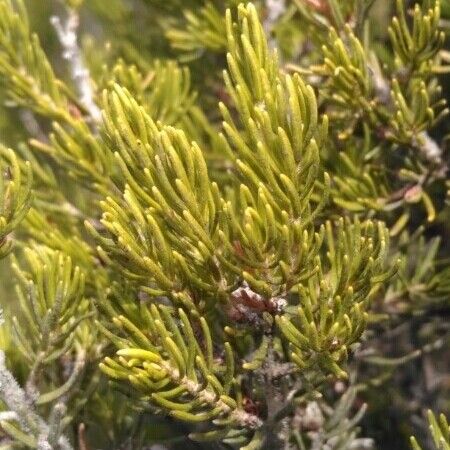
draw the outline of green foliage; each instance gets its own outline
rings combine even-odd
[[[426,243],[424,236],[409,237],[405,232],[400,238],[400,242],[403,250],[399,255],[402,262],[399,269],[398,276],[391,284],[386,294],[386,303],[397,303],[397,306],[404,309],[417,311],[424,307],[437,307],[446,303],[449,294],[448,277],[448,267],[442,267],[442,262],[439,261],[439,248],[441,243],[439,238],[434,238]],[[408,298],[408,302],[401,304],[403,298]]]
[[[440,8],[440,2],[432,2],[428,10],[426,8],[428,2],[424,2],[424,8],[421,8],[419,4],[414,5],[412,30],[409,29],[406,18],[404,3],[398,0],[396,3],[398,16],[393,18],[389,33],[393,46],[394,53],[397,59],[396,63],[398,67],[410,67],[410,71],[418,67],[422,71],[430,70],[430,63],[444,43],[445,35],[443,31],[439,30]]]
[[[33,368],[50,363],[71,350],[75,337],[75,330],[81,321],[85,319],[85,315],[78,312],[83,298],[85,279],[85,274],[77,267],[73,267],[71,259],[58,252],[52,251],[44,247],[26,248],[25,255],[30,272],[21,269],[16,261],[11,265],[20,283],[17,288],[17,296],[21,305],[22,320],[26,322],[26,326],[20,323],[17,317],[12,318],[17,347]]]
[[[180,29],[174,28],[167,31],[166,36],[171,43],[172,47],[180,51],[197,56],[198,52],[207,49],[213,51],[221,51],[225,49],[226,41],[224,24],[222,18],[222,13],[217,10],[213,4],[208,3],[204,6],[196,13],[190,10],[184,12],[186,24]]]
[[[25,182],[23,180],[18,160],[14,152],[10,149],[5,152],[7,156],[8,165],[3,165],[0,180],[0,258],[4,258],[12,249],[12,241],[7,237],[17,226],[23,219],[30,207],[31,203],[31,195],[32,175],[30,163],[26,164]]]
[[[339,33],[332,28],[326,43],[322,47],[322,63],[311,66],[309,72],[322,81],[317,86],[324,103],[339,155],[339,164],[335,164],[334,151],[325,156],[330,162],[330,170],[336,184],[331,191],[332,199],[338,207],[358,213],[378,211],[392,224],[391,234],[396,235],[404,228],[420,204],[431,222],[436,218],[435,202],[430,197],[430,191],[443,188],[445,164],[440,146],[430,135],[429,131],[436,128],[449,111],[434,73],[445,71],[438,53],[444,44],[444,34],[439,28],[440,2],[425,2],[421,5],[415,5],[412,24],[408,22],[405,2],[398,1],[397,14],[393,19],[389,31],[391,46],[381,56],[375,46],[369,46],[369,40],[359,38],[354,28],[349,23]]]
[[[273,313],[277,314],[277,325],[283,338],[292,345],[291,358],[302,369],[313,367],[340,377],[346,374],[337,364],[346,359],[347,348],[361,336],[367,319],[365,311],[372,287],[390,277],[384,270],[387,236],[382,224],[365,223],[342,221],[336,226],[336,238],[331,222],[315,231],[314,221],[323,207],[330,181],[325,173],[324,188],[316,190],[314,181],[319,172],[319,146],[326,140],[326,118],[319,123],[314,93],[297,75],[281,77],[278,72],[276,57],[269,52],[254,7],[238,8],[238,22],[234,25],[229,12],[227,18],[230,74],[224,78],[244,127],[240,132],[228,108],[221,104],[225,134],[221,136],[221,145],[232,157],[237,170],[238,196],[229,191],[222,194],[215,182],[210,181],[202,152],[195,142],[190,143],[182,131],[155,123],[128,91],[116,85],[111,93],[104,94],[104,132],[107,144],[115,153],[125,184],[123,197],[108,197],[101,205],[104,212],[101,221],[109,235],[103,236],[87,221],[88,227],[101,245],[101,256],[105,263],[116,267],[145,293],[156,300],[161,296],[186,309],[194,318],[202,312],[217,315],[217,306],[231,295],[235,303],[227,306],[229,319],[248,321],[261,330],[273,327]],[[222,384],[205,364],[203,354],[189,353],[200,346],[192,340],[188,318],[180,309],[186,336],[173,338],[178,323],[166,312],[165,320],[170,333],[159,326],[155,335],[167,338],[158,345],[139,331],[155,329],[158,311],[155,307],[147,320],[136,327],[131,316],[117,316],[114,322],[138,339],[129,351],[121,338],[112,339],[119,347],[118,360],[107,359],[102,367],[112,378],[128,380],[140,389],[151,394],[151,398],[181,420],[199,422],[232,416],[228,425],[245,427],[245,421],[261,424],[256,420],[233,422],[243,412],[233,412],[239,403],[228,391],[231,381]],[[252,362],[244,363],[243,370],[259,369],[271,344],[264,336]],[[299,322],[283,312],[288,302],[293,308],[301,304]],[[326,234],[329,263],[321,262],[321,251]],[[229,439],[227,429],[207,434],[211,438]],[[228,371],[233,358],[229,354],[226,365]],[[316,204],[313,195],[325,197]],[[227,333],[236,333],[233,326],[228,326]],[[334,305],[331,309],[326,305],[329,297]],[[174,400],[164,401],[168,391]],[[203,400],[205,388],[210,401]],[[186,387],[192,381],[196,389]],[[197,381],[200,371],[203,383]]]
[[[357,114],[354,120],[362,119],[368,122],[372,128],[383,129],[384,138],[391,139],[398,143],[410,143],[417,147],[424,147],[424,142],[416,142],[424,139],[419,133],[432,127],[446,114],[448,110],[442,110],[442,103],[433,101],[439,92],[436,84],[427,82],[435,65],[435,56],[443,45],[444,33],[437,28],[440,14],[439,3],[426,13],[416,4],[413,25],[411,32],[406,21],[403,1],[397,1],[399,19],[394,16],[389,33],[391,38],[394,63],[391,86],[382,72],[375,58],[348,26],[343,38],[332,29],[329,38],[330,44],[323,46],[324,66],[318,66],[315,72],[328,78],[327,93],[340,111],[337,115],[337,119],[342,120],[341,114]],[[342,138],[347,137],[351,130],[346,129]]]
[[[429,409],[428,414],[429,428],[436,450],[448,450],[450,447],[450,428],[446,418],[444,414],[440,415],[438,421],[434,414]],[[414,437],[411,437],[411,445],[414,450],[422,450],[422,447],[419,445]]]
[[[323,1],[321,0],[295,0],[294,2],[300,13],[303,17],[307,24],[311,25],[317,30],[323,31],[332,27],[341,30],[345,28],[346,24],[351,24],[354,28],[359,28],[362,24],[375,0],[351,0],[347,2],[340,2],[336,0]]]
[[[351,409],[357,394],[357,388],[351,386],[341,397],[333,408],[321,401],[312,401],[298,407],[300,412],[298,417],[300,428],[304,433],[294,432],[295,439],[300,450],[323,448],[329,448],[334,450],[350,448],[363,450],[373,448],[373,443],[370,439],[358,437],[358,430],[357,425],[363,416],[366,409],[367,405],[362,405],[356,414],[352,415]]]
[[[100,367],[106,374],[114,379],[128,381],[142,394],[142,403],[152,402],[154,407],[169,411],[171,416],[180,420],[196,423],[211,422],[216,426],[212,430],[191,434],[193,440],[235,440],[244,438],[248,431],[261,426],[261,419],[245,411],[229,393],[235,386],[234,369],[234,356],[230,345],[225,343],[225,359],[222,365],[214,362],[212,338],[206,320],[201,316],[198,325],[203,331],[202,338],[195,337],[194,330],[187,315],[180,308],[176,315],[167,307],[162,306],[158,308],[154,305],[148,310],[144,310],[146,328],[152,331],[150,336],[146,336],[123,316],[114,317],[113,322],[120,329],[128,330],[129,337],[126,341],[117,337],[113,338],[121,348],[117,352],[117,360],[106,358]],[[204,342],[204,349],[200,347],[199,342]]]
[[[2,265],[2,281],[15,277],[17,287],[1,289],[6,322],[0,332],[0,448],[55,450],[110,448],[144,450],[160,443],[164,448],[345,450],[374,448],[397,448],[412,417],[427,405],[447,410],[444,361],[448,349],[449,268],[448,237],[448,129],[444,119],[448,113],[447,1],[425,0],[419,4],[398,0],[392,9],[375,0],[314,0],[239,2],[160,0],[43,2],[58,16],[51,18],[54,30],[32,14],[37,6],[17,0],[0,0],[0,109],[8,144],[18,150],[0,147],[0,258],[17,249]],[[439,421],[429,412],[431,434],[437,449],[448,449],[448,425],[443,415]],[[401,423],[398,432],[384,425],[386,395],[393,393],[388,408]],[[412,437],[413,449],[422,449]]]
[[[206,145],[215,137],[215,131],[208,121],[205,115],[197,104],[198,93],[192,89],[190,70],[186,67],[181,67],[174,61],[155,61],[154,65],[144,74],[135,66],[128,66],[120,59],[111,71],[105,74],[104,87],[112,91],[115,84],[127,89],[130,94],[143,107],[153,120],[182,129],[188,137]],[[212,156],[213,151],[210,149],[206,156]]]
[[[38,36],[31,32],[25,8],[23,2],[17,2],[18,12],[14,11],[12,2],[6,1],[1,3],[0,43],[1,41],[0,72],[4,82],[11,83],[13,88],[7,91],[12,101],[20,105],[25,105],[40,113],[44,112],[55,119],[64,120],[67,114],[67,99],[61,91],[63,87],[55,76],[53,71],[40,45]]]
[[[14,10],[11,2],[2,2],[1,7],[2,26],[0,60],[0,72],[3,78],[8,84],[8,92],[14,104],[25,106],[43,117],[53,120],[53,131],[50,135],[50,143],[35,140],[31,142],[36,148],[49,154],[60,164],[64,164],[74,177],[87,178],[87,182],[102,183],[108,172],[109,164],[108,157],[90,132],[88,121],[82,119],[82,114],[85,110],[85,105],[78,101],[66,85],[56,77],[50,64],[39,43],[38,37],[30,31],[29,25],[23,3],[18,1],[19,13]]]
[[[376,233],[371,222],[362,226],[358,222],[344,224],[341,220],[335,237],[333,236],[330,223],[327,223],[328,250],[327,255],[330,262],[329,273],[323,272],[323,268],[319,266],[317,273],[308,280],[308,286],[299,285],[300,305],[298,309],[297,327],[287,319],[287,314],[276,319],[282,333],[293,347],[291,358],[302,369],[317,363],[325,372],[331,372],[337,377],[347,377],[346,373],[337,364],[347,357],[347,351],[360,337],[366,325],[368,314],[365,310],[373,292],[377,290],[377,285],[389,278],[391,274],[383,272],[388,236],[387,230],[380,224]]]

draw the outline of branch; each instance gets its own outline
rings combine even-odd
[[[429,162],[439,167],[445,166],[442,156],[442,150],[433,138],[425,131],[422,131],[417,137],[413,137],[411,141],[412,146],[422,153],[423,157]],[[382,105],[392,105],[392,100],[390,95],[391,87],[381,71],[377,64],[371,63],[369,66],[370,71],[374,85],[376,95]]]
[[[52,415],[55,419],[51,421],[50,427],[35,411],[32,402],[7,368],[5,364],[5,355],[3,351],[0,351],[0,397],[8,409],[9,414],[3,415],[1,420],[6,421],[13,419],[17,421],[30,438],[32,436],[36,437],[37,445],[37,450],[72,450],[72,447],[66,437],[62,436],[59,431],[60,425],[60,420],[56,420],[56,417],[61,418],[66,408],[60,403],[53,408]]]
[[[276,48],[276,41],[271,37],[271,33],[277,20],[283,15],[286,9],[285,0],[266,0],[266,16],[263,22],[263,27],[268,40],[268,43],[271,48]]]
[[[64,50],[63,57],[68,61],[72,78],[78,91],[80,98],[80,102],[86,109],[94,122],[99,122],[101,118],[101,111],[95,103],[93,91],[89,71],[86,67],[77,41],[77,32],[79,24],[79,17],[77,12],[73,9],[68,9],[67,18],[63,24],[58,16],[52,16],[50,20],[56,31],[60,42]]]
[[[431,162],[437,166],[442,167],[444,164],[442,156],[442,150],[436,142],[428,133],[424,131],[418,135],[416,139],[413,139],[413,143],[422,153],[427,161]]]

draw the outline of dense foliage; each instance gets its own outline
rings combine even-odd
[[[0,0],[0,163],[0,244],[3,320],[0,335],[0,448],[50,450],[139,449],[348,450],[450,449],[449,405],[450,279],[450,205],[448,99],[450,1],[436,0],[385,2],[381,0],[164,0]]]

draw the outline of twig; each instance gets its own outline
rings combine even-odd
[[[0,351],[0,397],[11,412],[15,413],[15,417],[20,425],[28,434],[36,436],[38,441],[37,446],[38,450],[52,450],[56,448],[49,443],[49,437],[55,436],[55,431],[54,427],[48,425],[34,410],[32,403],[24,391],[17,382],[14,377],[6,367],[5,362],[5,355],[3,351]],[[66,437],[57,433],[56,439],[58,446],[58,450],[72,450],[72,447]],[[58,426],[57,422],[55,422],[54,426]]]
[[[50,20],[56,31],[60,42],[64,50],[63,57],[68,61],[72,78],[78,91],[80,98],[80,103],[84,106],[94,122],[99,122],[101,118],[101,111],[95,103],[93,91],[89,71],[86,67],[77,41],[77,32],[79,24],[79,17],[77,12],[73,9],[68,9],[67,13],[67,17],[64,24],[58,16],[52,16]]]
[[[436,142],[426,131],[424,131],[411,139],[411,145],[422,153],[423,157],[429,162],[439,167],[443,167],[442,150]],[[392,104],[392,99],[390,93],[390,87],[388,82],[382,73],[380,68],[376,62],[376,60],[373,60],[369,67],[372,77],[376,94],[381,103],[388,106]]]
[[[443,162],[442,155],[442,149],[438,145],[435,140],[430,137],[428,133],[424,131],[418,135],[416,139],[413,139],[413,144],[421,151],[424,156],[426,160],[438,166],[442,166]]]
[[[80,423],[78,427],[78,444],[79,450],[89,450],[89,448],[86,439],[86,428],[84,423]]]
[[[271,33],[273,29],[274,25],[278,19],[282,16],[286,9],[285,0],[266,0],[266,16],[263,22],[263,27],[268,39],[269,46],[272,48],[275,48],[276,44],[275,40],[271,37]]]

